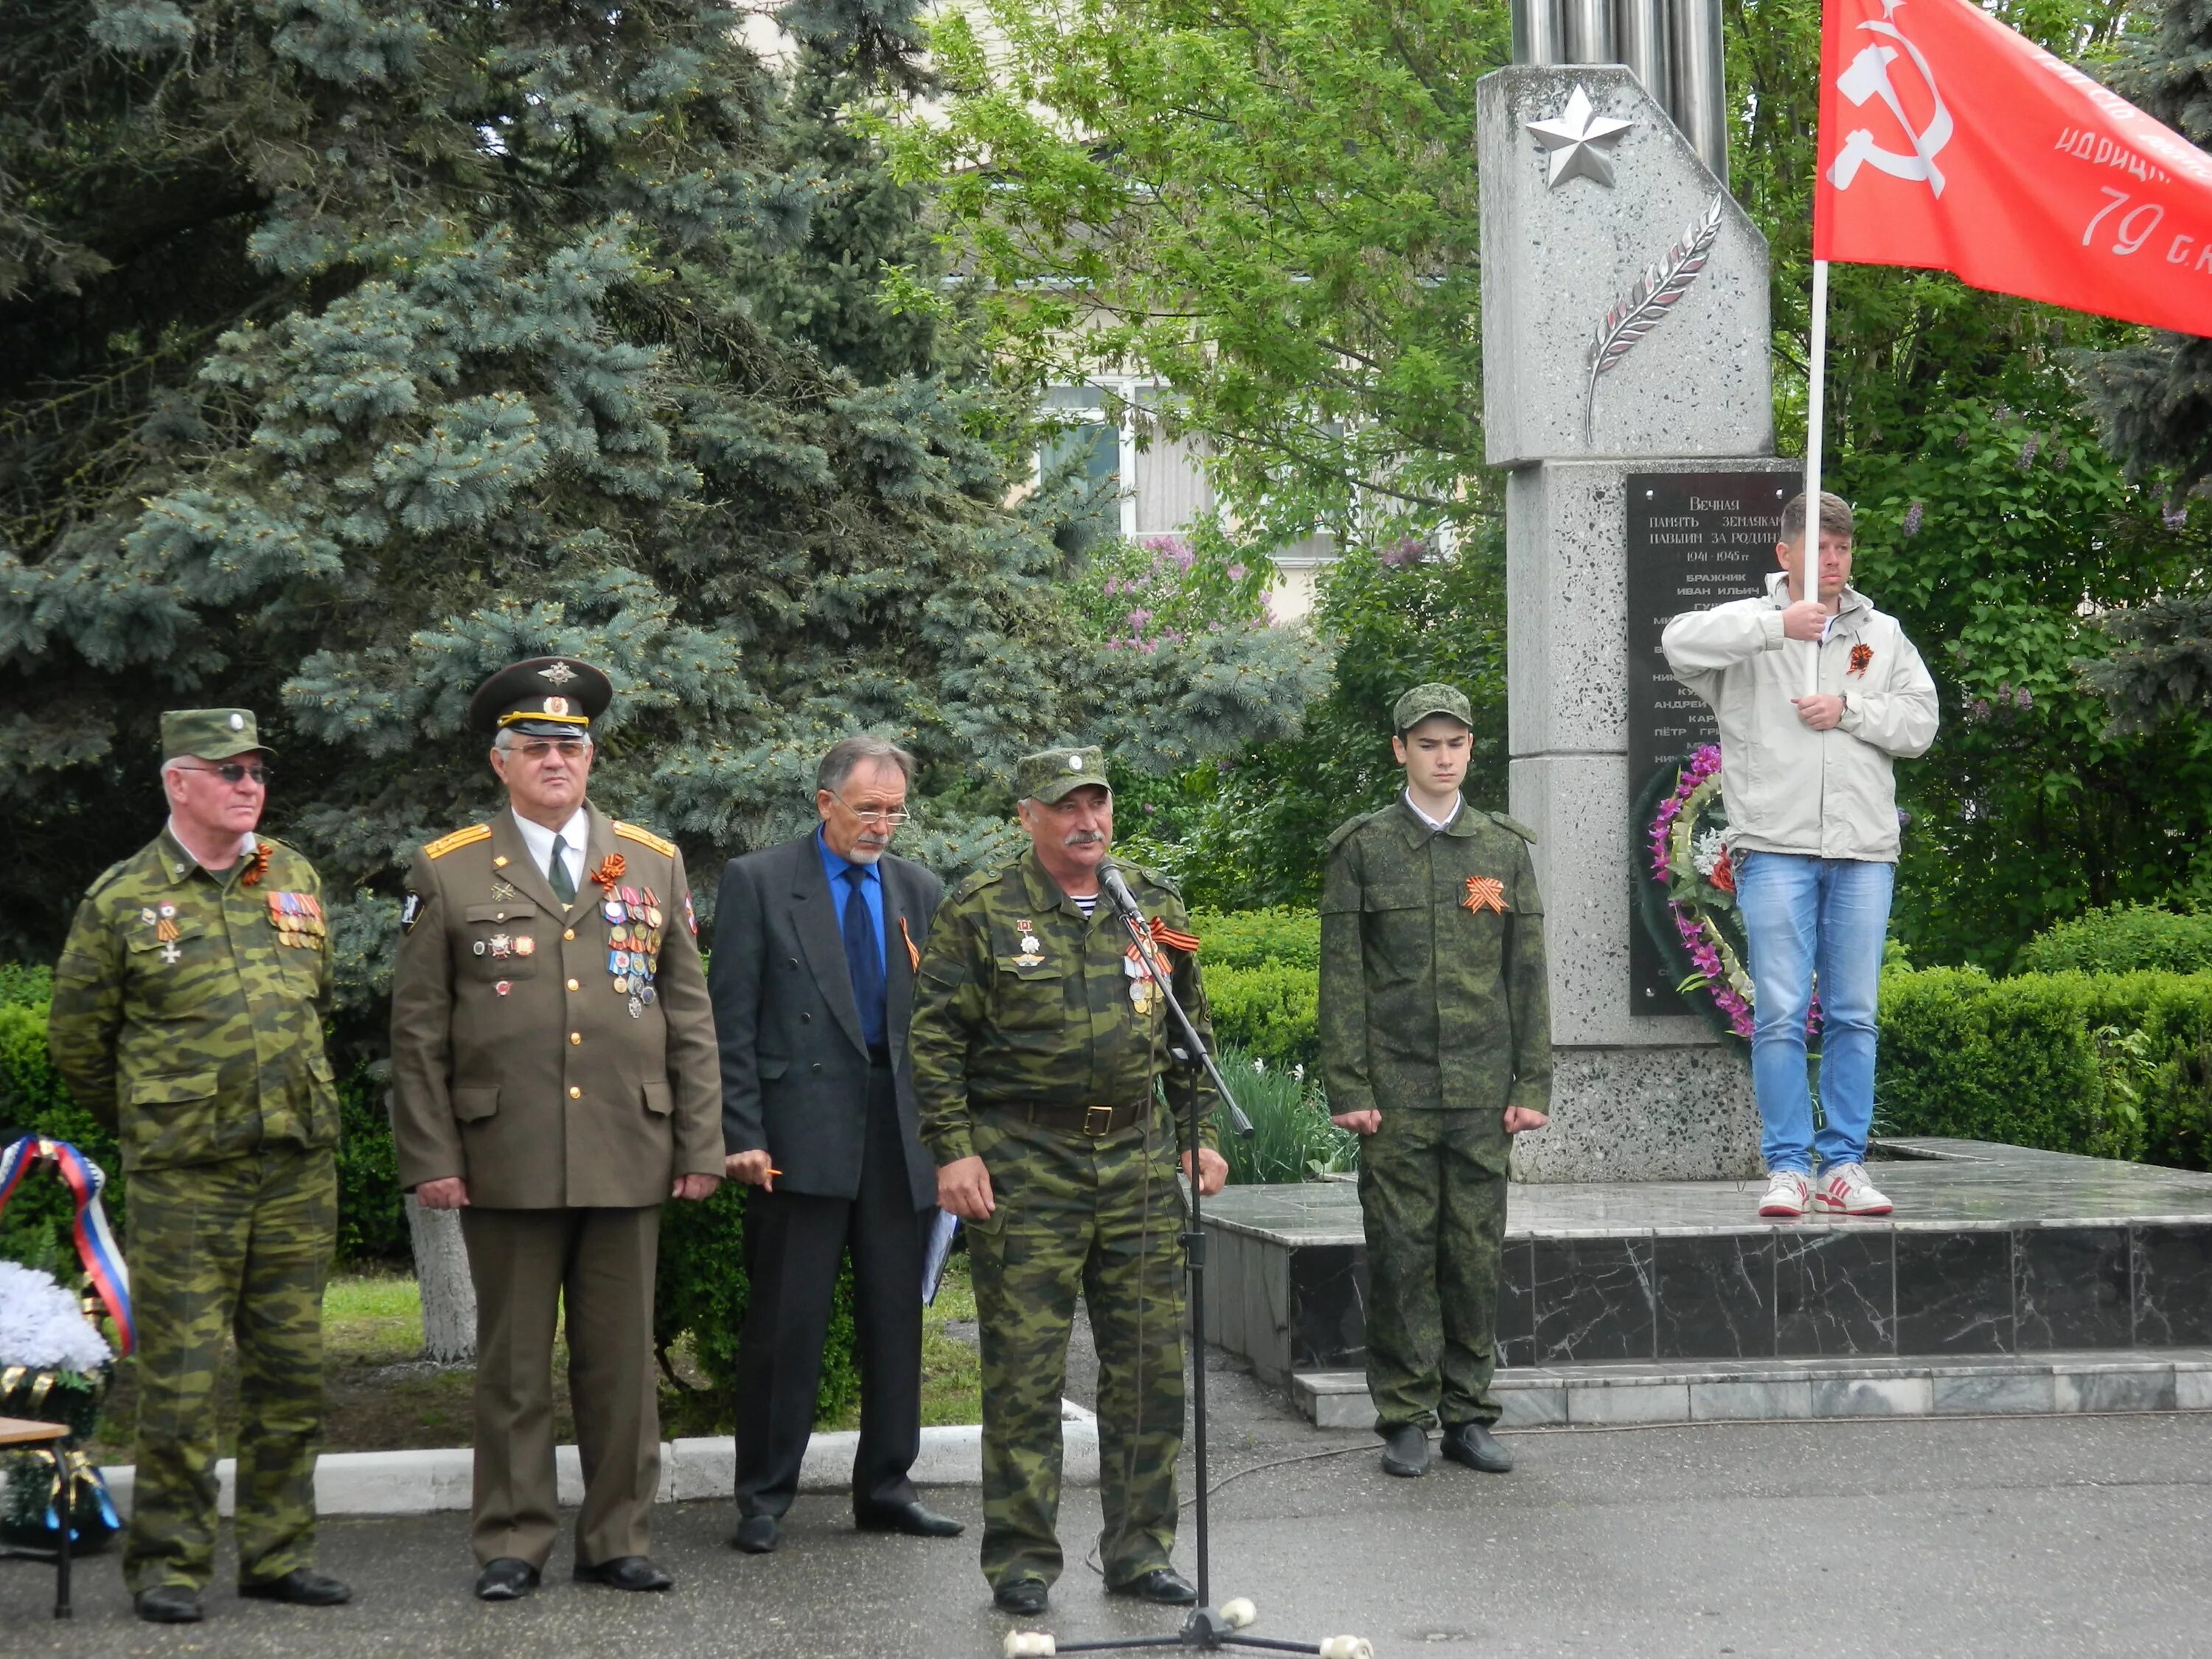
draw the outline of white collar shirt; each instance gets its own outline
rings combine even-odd
[[[1464,799],[1455,799],[1452,811],[1441,819],[1431,817],[1414,802],[1409,790],[1402,793],[1402,798],[1410,811],[1432,830],[1442,830],[1454,822],[1464,806]]]
[[[584,863],[588,828],[587,811],[580,806],[557,831],[528,819],[518,812],[512,813],[535,867],[542,876],[550,871],[556,833],[564,841],[563,860],[574,890],[580,891],[584,884]]]
[[[228,872],[240,862],[254,853],[258,846],[258,839],[254,832],[249,830],[241,836],[235,852],[228,860],[218,866],[203,866],[215,874],[221,875]],[[167,823],[167,832],[179,847],[190,852],[190,847],[179,834],[173,813]]]

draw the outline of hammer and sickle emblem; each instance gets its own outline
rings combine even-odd
[[[1947,182],[1935,159],[1954,136],[1954,124],[1929,64],[1918,48],[1887,18],[1901,0],[1884,0],[1885,18],[1859,23],[1859,30],[1894,40],[1910,58],[1934,103],[1934,111],[1925,127],[1917,129],[1908,118],[1890,76],[1890,67],[1901,54],[1893,46],[1873,45],[1863,47],[1838,78],[1837,88],[1856,107],[1878,97],[1912,142],[1910,152],[1899,152],[1878,145],[1871,131],[1862,127],[1849,131],[1828,176],[1838,190],[1848,189],[1864,164],[1900,179],[1926,182],[1939,198]]]

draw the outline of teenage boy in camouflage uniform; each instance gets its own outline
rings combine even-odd
[[[1389,1474],[1417,1477],[1429,1468],[1428,1426],[1441,1423],[1444,1455],[1479,1470],[1505,1473],[1513,1459],[1491,1431],[1501,1409],[1492,1389],[1510,1135],[1546,1125],[1552,1069],[1541,902],[1528,848],[1534,833],[1510,817],[1474,809],[1459,794],[1471,751],[1471,710],[1465,696],[1449,686],[1428,684],[1405,693],[1394,708],[1394,754],[1406,769],[1406,787],[1393,805],[1346,823],[1331,836],[1323,889],[1320,1018],[1322,1065],[1334,1122],[1361,1135],[1359,1187],[1368,1251],[1368,1376]]]
[[[1032,850],[958,884],[939,911],[922,954],[908,1041],[923,1140],[937,1159],[939,1202],[968,1225],[982,1365],[983,1571],[1002,1611],[1040,1613],[1064,1560],[1055,1532],[1061,1473],[1060,1405],[1075,1297],[1085,1298],[1098,1354],[1103,1528],[1098,1548],[1109,1592],[1171,1605],[1194,1602],[1195,1589],[1170,1565],[1178,1515],[1176,1474],[1185,1411],[1176,1139],[1194,1097],[1210,1110],[1214,1090],[1199,1068],[1170,1054],[1172,1018],[1099,883],[1112,832],[1111,797],[1099,749],[1045,750],[1019,763],[1019,816]],[[1157,875],[1125,865],[1123,873],[1149,921],[1150,949],[1167,957],[1176,999],[1209,1043],[1212,1038],[1187,915],[1175,890]],[[1196,1154],[1201,1194],[1219,1191],[1227,1165],[1209,1143]]]
[[[319,875],[301,854],[255,830],[266,799],[268,755],[251,711],[213,708],[163,714],[161,776],[172,815],[156,840],[98,878],[80,907],[56,969],[50,1025],[52,1058],[77,1100],[119,1139],[129,1183],[128,1250],[137,1334],[138,1411],[136,1487],[123,1569],[140,1618],[160,1623],[196,1623],[213,1563],[217,1501],[215,1381],[226,1329],[235,1336],[240,1361],[236,1528],[240,1595],[314,1607],[348,1601],[349,1587],[313,1570],[313,1468],[322,1418],[321,1294],[335,1240],[337,1105],[321,1028],[331,982]]]

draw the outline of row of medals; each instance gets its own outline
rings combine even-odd
[[[654,983],[664,915],[653,889],[623,886],[609,888],[600,910],[611,927],[608,965],[616,993],[628,997],[628,1011],[633,1018],[641,1018],[643,1008],[658,1000]]]
[[[1158,988],[1146,963],[1140,960],[1133,945],[1124,956],[1124,971],[1130,981],[1129,992],[1134,1012],[1140,1017],[1150,1015],[1158,998]],[[1020,951],[1012,960],[1018,965],[1027,967],[1039,966],[1043,961],[1041,939],[1035,934],[1033,920],[1023,918],[1015,923],[1020,933]],[[1158,947],[1148,945],[1146,948],[1148,954],[1154,952]]]
[[[309,894],[278,891],[269,893],[267,901],[270,921],[277,931],[281,945],[296,948],[319,948],[326,929],[319,899]]]

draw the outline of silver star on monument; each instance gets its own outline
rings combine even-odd
[[[1578,84],[1572,88],[1565,112],[1555,119],[1527,123],[1525,126],[1548,154],[1548,189],[1577,177],[1584,177],[1609,188],[1613,183],[1613,164],[1608,151],[1635,123],[1626,120],[1596,115],[1586,93]]]

